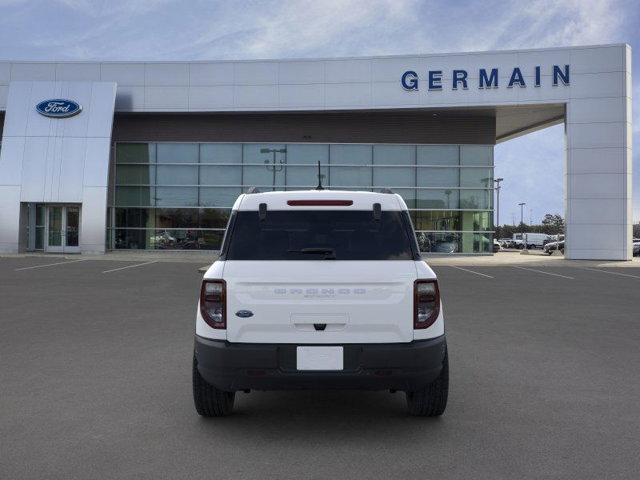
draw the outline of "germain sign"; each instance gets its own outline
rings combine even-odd
[[[503,83],[508,88],[518,87],[523,88],[527,87],[527,81],[520,67],[515,67],[502,76],[498,68],[487,69],[479,68],[477,78],[474,82],[479,89],[498,88]],[[552,77],[552,85],[557,86],[561,84],[565,86],[570,85],[570,65],[559,66],[554,64],[549,73]],[[452,90],[468,89],[470,83],[469,72],[463,69],[454,69],[451,73],[450,86]],[[429,91],[439,91],[443,90],[445,80],[443,70],[427,70],[425,81]],[[418,91],[421,79],[416,71],[409,70],[404,72],[401,77],[401,86],[408,91]],[[542,66],[535,66],[532,72],[524,72],[531,74],[532,78],[528,81],[535,87],[540,87],[542,80]]]
[[[65,99],[50,99],[41,102],[36,105],[37,112],[44,116],[55,118],[67,118],[79,114],[82,110],[82,106],[76,102]]]

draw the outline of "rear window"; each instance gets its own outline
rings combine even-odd
[[[266,218],[260,221],[258,211],[240,211],[235,213],[225,256],[226,260],[409,260],[414,258],[412,244],[414,238],[407,213],[398,211],[382,211],[380,219],[375,221],[372,210],[363,211],[357,210],[342,211],[330,210],[286,210],[284,211],[267,211]]]

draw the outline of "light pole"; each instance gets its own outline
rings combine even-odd
[[[500,208],[500,190],[501,188],[500,183],[505,179],[501,178],[497,178],[493,180],[496,184],[496,188],[495,186],[497,199],[496,200],[496,226],[500,226],[499,218]]]
[[[518,204],[520,206],[521,212],[521,228],[524,223],[523,220],[523,208],[526,204],[526,202],[523,202]]]
[[[264,162],[266,165],[267,170],[271,170],[273,173],[273,179],[272,183],[273,187],[272,190],[275,191],[276,177],[276,172],[282,170],[286,161],[286,154],[287,150],[286,148],[278,149],[261,148],[260,151],[262,153],[272,153],[273,157],[272,162],[265,160]],[[278,164],[276,161],[276,153],[281,153],[285,154],[285,160],[281,159]]]
[[[492,180],[492,178],[490,177],[486,177],[481,179],[481,183],[482,181],[484,185],[484,196],[487,201],[486,200],[487,207],[489,203],[488,201],[488,197],[493,195],[493,191],[492,189],[491,194],[489,194],[489,185]]]
[[[527,251],[527,241],[525,238],[524,228],[523,215],[523,209],[526,204],[526,202],[522,202],[518,204],[520,206],[521,212],[521,223],[520,225],[521,229],[521,233],[523,244],[523,251]]]

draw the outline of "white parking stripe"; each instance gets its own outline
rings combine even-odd
[[[613,272],[600,269],[585,267],[578,267],[585,270],[594,271],[604,273],[621,276],[640,279],[640,276],[616,272]]]
[[[450,265],[449,264],[450,267],[477,275],[493,279],[494,277],[489,275],[471,270],[456,266]]]
[[[74,263],[85,261],[87,259],[81,259],[77,260],[61,262],[60,262],[49,264],[40,265],[25,267],[15,269],[15,271],[19,271],[32,269],[41,268],[59,265]]]
[[[574,277],[567,276],[545,271],[517,266],[513,266],[513,268],[534,272],[542,274],[554,276],[563,278],[568,279],[574,280]]]
[[[155,263],[157,263],[157,259],[156,261],[151,261],[139,264],[130,265],[118,268],[108,270],[101,272],[104,274],[122,270],[132,268],[138,267]]]

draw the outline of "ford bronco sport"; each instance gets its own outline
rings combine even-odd
[[[237,391],[295,389],[363,389],[405,391],[409,414],[421,416],[440,416],[446,408],[448,389],[448,361],[443,314],[436,275],[421,257],[406,204],[398,194],[345,191],[311,190],[243,194],[235,201],[219,257],[204,275],[197,312],[193,366],[193,394],[197,412],[204,416],[222,416],[231,412]]]

